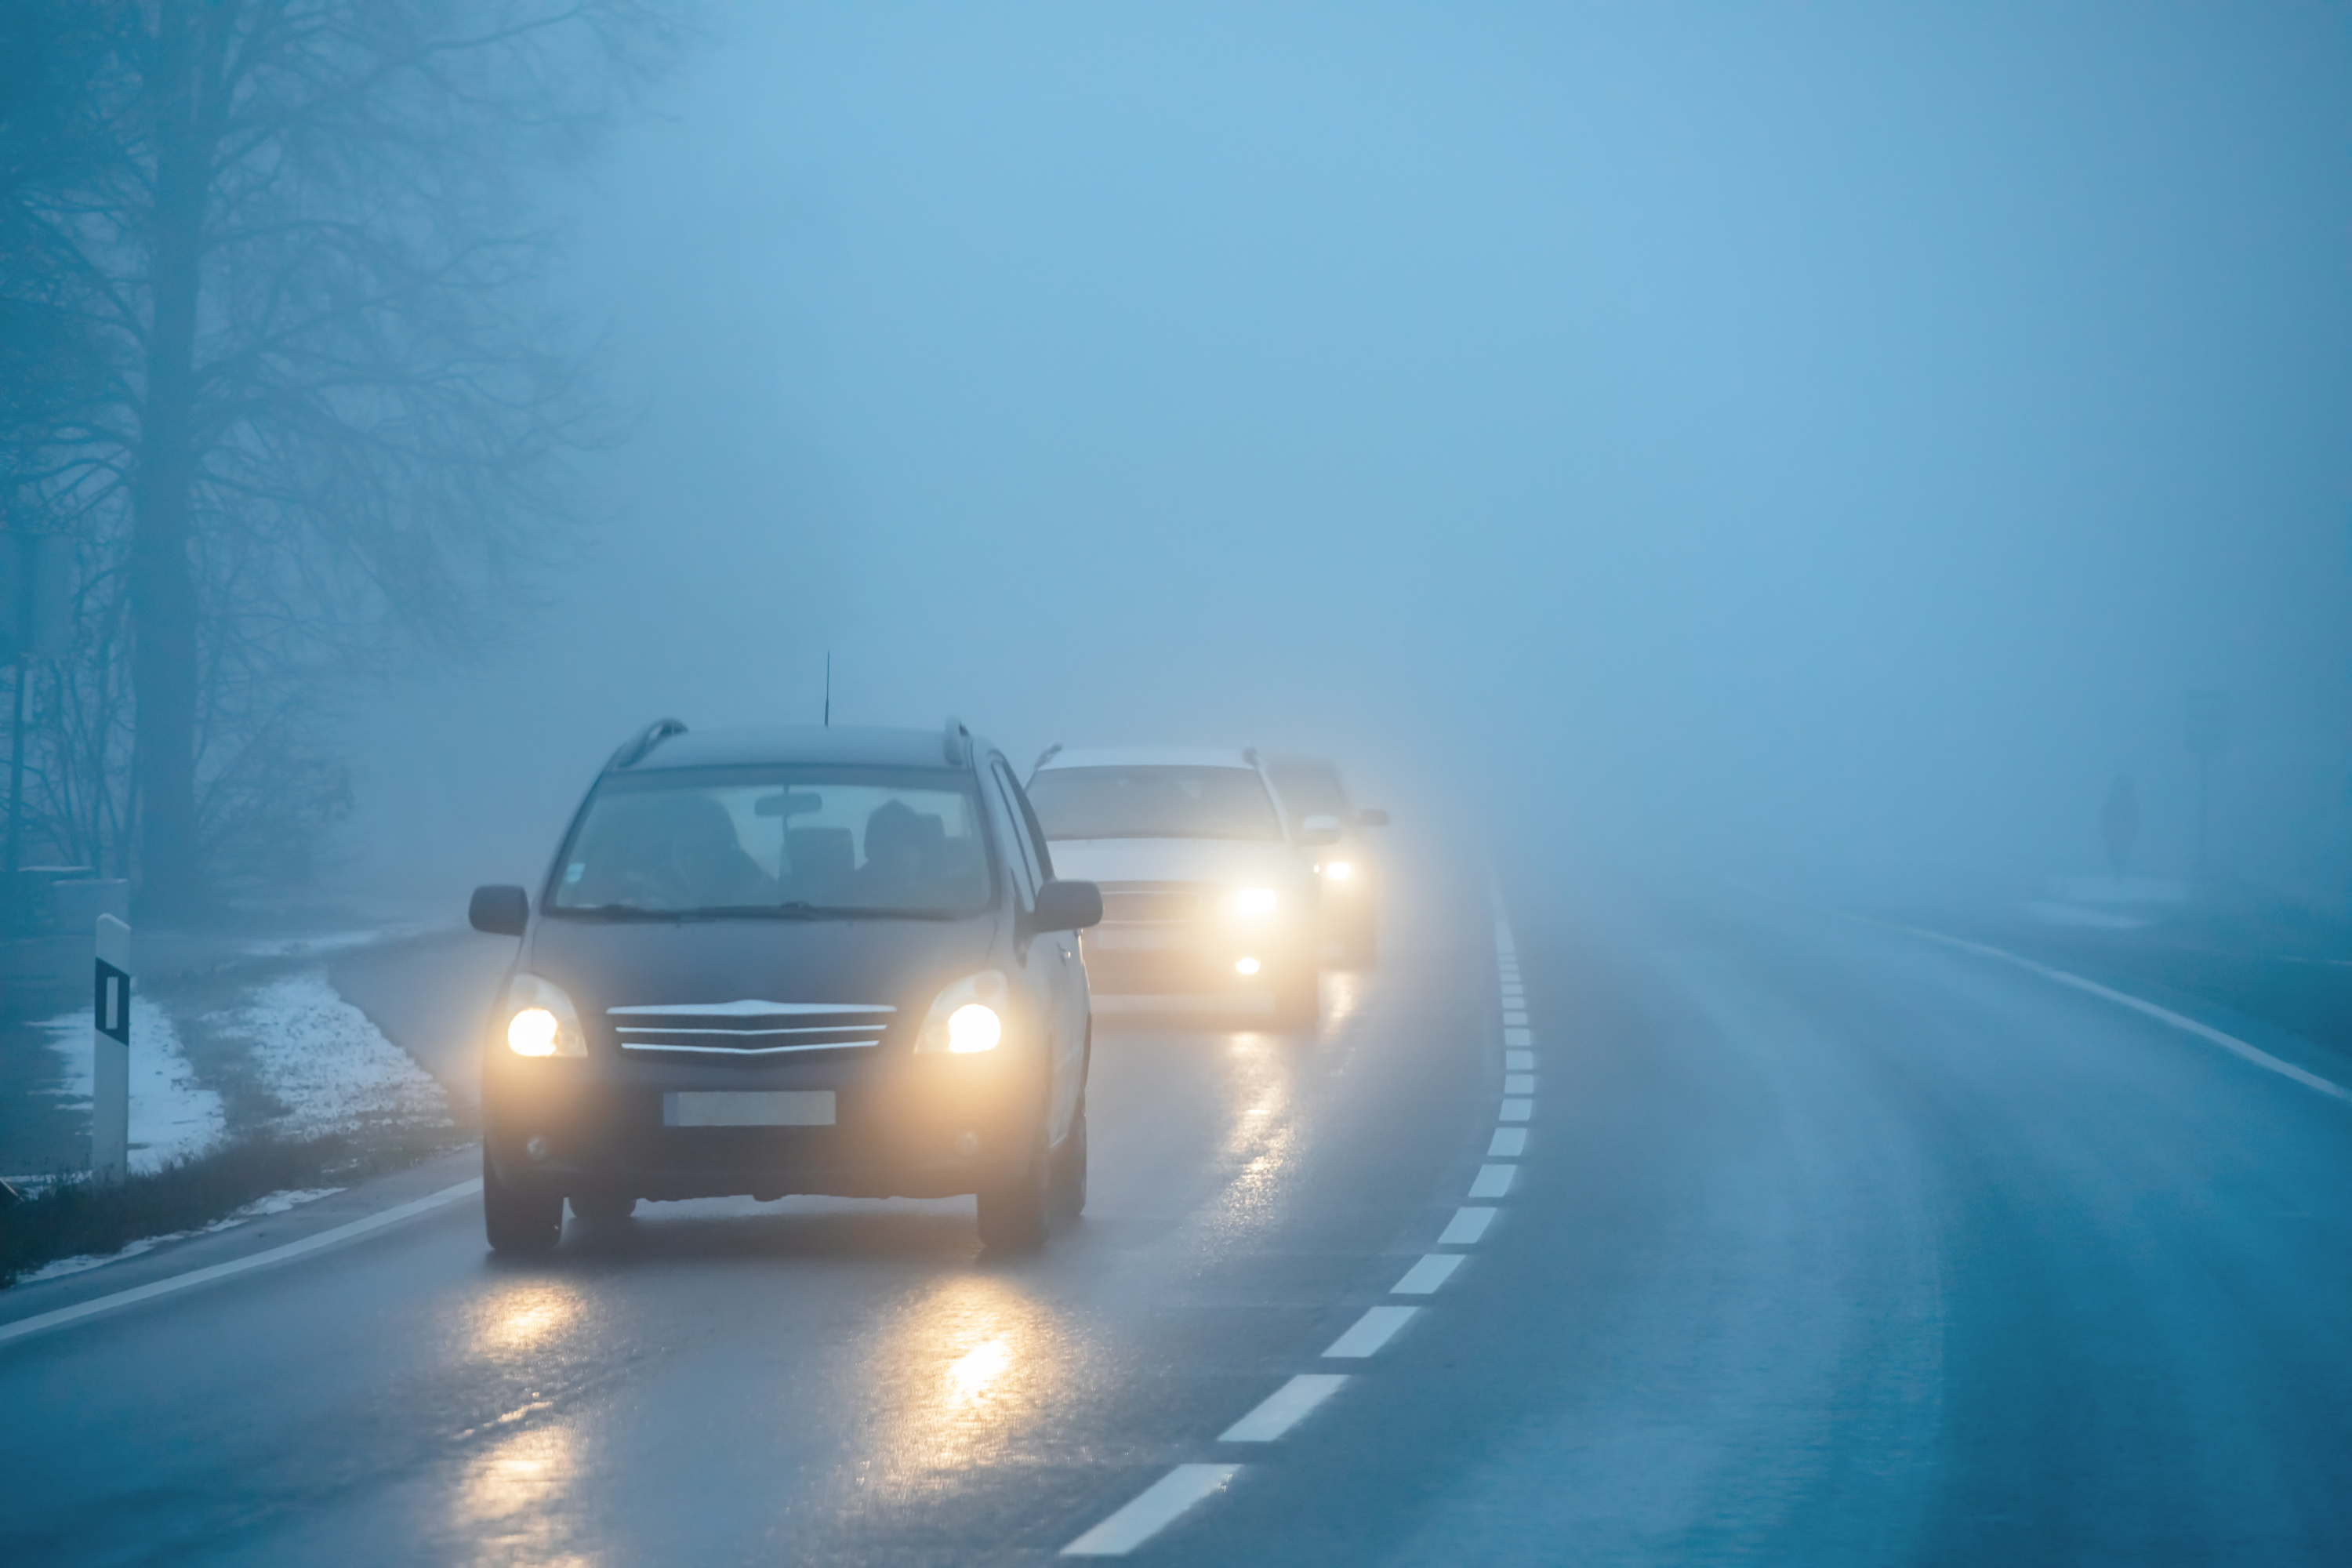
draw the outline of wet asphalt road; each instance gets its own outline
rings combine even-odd
[[[1483,903],[1459,889],[1393,941],[1387,968],[1327,979],[1324,1023],[1312,1037],[1125,1012],[1098,1026],[1090,1213],[1034,1259],[980,1257],[967,1202],[658,1205],[521,1267],[490,1261],[467,1202],[298,1261],[0,1346],[0,1563],[1043,1563],[1181,1465],[1239,1465],[1226,1486],[1136,1551],[1141,1563],[2339,1563],[2352,1559],[2352,1108],[2115,1004],[1906,935],[1759,902],[1591,918],[1520,893],[1513,909],[1536,1081],[1507,1084],[1502,995]],[[1299,1373],[1349,1379],[1277,1442],[1221,1443],[1218,1435]],[[45,1309],[215,1256],[197,1251],[0,1296],[0,1321]],[[1490,1228],[1473,1245],[1439,1243],[1486,1165],[1511,1167]],[[1341,1361],[1320,1353],[1375,1307],[1420,1308],[1374,1355]],[[1489,1158],[1506,1092],[1530,1101],[1523,1154]],[[1391,1293],[1432,1252],[1465,1259],[1433,1295]]]

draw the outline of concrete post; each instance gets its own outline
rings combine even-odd
[[[129,1173],[129,1048],[131,1007],[131,928],[111,915],[100,915],[96,922],[96,956],[93,1024],[92,1131],[90,1169],[95,1178],[106,1184],[120,1184]]]

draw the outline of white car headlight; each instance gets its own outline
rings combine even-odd
[[[1334,860],[1325,863],[1322,868],[1325,878],[1330,881],[1347,881],[1353,877],[1353,868],[1350,862],[1343,860]]]
[[[1265,888],[1244,888],[1234,893],[1232,906],[1235,914],[1244,918],[1259,918],[1272,913],[1277,905],[1276,889]]]
[[[580,1058],[587,1055],[584,1035],[574,1005],[562,988],[535,974],[519,973],[509,982],[505,1003],[507,1016],[505,1037],[509,1049],[519,1055],[537,1058],[558,1057]]]
[[[942,988],[931,1005],[914,1047],[916,1053],[976,1054],[995,1048],[1003,1036],[1003,1015],[1009,1000],[1009,988],[1003,971],[991,969],[965,976]]]

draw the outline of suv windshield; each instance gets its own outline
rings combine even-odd
[[[1294,830],[1299,829],[1307,815],[1329,815],[1346,822],[1350,815],[1344,789],[1336,769],[1323,762],[1306,759],[1279,759],[1269,762],[1268,771],[1289,812]]]
[[[1049,840],[1136,837],[1280,840],[1283,831],[1265,786],[1255,771],[1237,767],[1149,765],[1129,767],[1085,766],[1048,769],[1035,775],[1027,791]]]
[[[805,765],[621,774],[600,782],[567,845],[545,908],[551,913],[614,918],[890,914],[948,916],[975,912],[992,902],[992,881],[971,777],[933,770]]]

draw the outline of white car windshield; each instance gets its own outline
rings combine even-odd
[[[992,902],[992,889],[977,797],[971,778],[933,770],[802,766],[619,774],[599,784],[565,849],[546,906],[551,913],[626,919],[700,915],[774,916],[869,914],[953,915],[978,911]]]
[[[1280,841],[1283,828],[1258,773],[1242,767],[1142,765],[1127,767],[1085,766],[1048,769],[1038,773],[1028,786],[1029,798],[1050,840],[1146,837]]]

